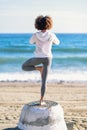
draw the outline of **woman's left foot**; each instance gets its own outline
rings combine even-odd
[[[42,106],[46,105],[46,102],[42,101],[40,101],[40,105]]]

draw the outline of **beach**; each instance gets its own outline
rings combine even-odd
[[[49,100],[57,102],[63,107],[64,113],[64,117],[67,123],[68,122],[73,122],[74,124],[74,130],[87,130],[87,83],[81,82],[82,83],[76,82],[62,82],[58,83],[48,83],[48,84],[45,96],[45,100]],[[19,120],[21,111],[24,105],[30,102],[39,100],[40,96],[40,83],[20,82],[0,82],[0,130],[11,130],[11,128],[15,128],[16,127]]]
[[[73,34],[56,33],[56,35],[59,39],[60,41],[60,45],[58,46],[53,44],[52,48],[53,56],[52,62],[51,69],[48,76],[47,85],[48,85],[45,96],[45,100],[51,100],[56,102],[60,104],[63,108],[64,112],[64,116],[66,123],[69,123],[74,124],[73,129],[74,130],[87,130],[87,34],[83,34],[77,33],[79,34],[71,33]],[[10,34],[6,33],[8,34],[0,34],[0,130],[15,130],[17,129],[13,129],[16,127],[20,117],[21,111],[24,105],[29,103],[33,101],[36,101],[40,99],[40,89],[41,77],[39,72],[35,71],[30,72],[26,72],[22,70],[22,64],[27,60],[32,57],[34,57],[35,45],[36,44],[32,45],[28,42],[32,35],[32,33],[17,34],[17,33]]]

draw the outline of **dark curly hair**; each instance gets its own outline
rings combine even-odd
[[[38,30],[48,30],[52,28],[53,26],[53,22],[51,17],[49,16],[45,16],[42,15],[38,16],[35,20],[35,28]]]

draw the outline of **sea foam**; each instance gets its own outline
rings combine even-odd
[[[46,81],[55,83],[60,82],[87,82],[87,72],[69,72],[71,71],[67,72],[69,71],[65,72],[54,71],[50,73],[49,72],[48,79],[48,80]],[[22,81],[27,81],[32,83],[33,82],[41,82],[41,77],[39,72],[28,72],[30,73],[26,72],[14,72],[10,73],[0,73],[0,81],[4,81],[2,82],[7,81],[13,81],[11,82],[16,81],[20,82],[18,81],[24,82]]]

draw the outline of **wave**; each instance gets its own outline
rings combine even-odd
[[[62,47],[61,48],[59,47],[60,48],[54,47],[53,51],[57,52],[58,54],[58,52],[61,53],[59,52],[64,53],[62,52],[67,53],[87,53],[87,48],[83,47],[85,48],[80,48],[82,47],[78,48],[74,47],[76,48],[69,47],[71,48],[67,47],[68,48],[64,47],[66,48]]]
[[[82,56],[75,57],[73,56],[64,56],[58,57],[60,56],[54,56],[53,59],[53,63],[56,64],[61,62],[65,63],[64,62],[68,64],[68,63],[72,63],[70,64],[75,63],[79,63],[77,64],[82,63],[85,64],[83,65],[87,64],[87,56],[82,57]],[[22,55],[24,56],[20,55],[21,56],[17,55],[8,55],[10,56],[6,56],[0,57],[0,64],[7,64],[10,63],[8,64],[14,63],[12,64],[16,63],[19,64],[32,57],[28,56]]]
[[[28,53],[26,52],[30,53],[34,51],[33,47],[32,49],[28,47],[25,47],[25,46],[21,48],[17,47],[12,47],[8,48],[4,47],[6,48],[2,48],[1,47],[0,52],[11,53],[15,52],[16,53]]]
[[[78,71],[76,72],[77,71],[73,72],[69,71],[63,72],[65,71],[60,72],[56,71],[55,72],[51,72],[48,77],[48,82],[55,82],[55,83],[63,81],[61,82],[76,82],[74,81],[81,82],[87,82],[87,72],[82,72]],[[19,72],[21,73],[16,72],[14,73],[0,73],[0,81],[4,81],[2,82],[7,81],[21,81],[36,82],[41,82],[41,78],[39,73],[29,72],[30,73]]]
[[[82,62],[86,63],[87,61],[87,56],[82,57],[84,56],[76,56],[78,57],[70,56],[62,56],[60,57],[54,57],[53,60],[56,61],[64,61],[62,62],[67,61],[67,62],[71,61],[71,63],[74,62],[81,62],[84,63]]]
[[[8,47],[4,46],[3,48],[3,45],[0,49],[0,52],[9,52],[7,53],[14,52],[20,52],[18,53],[23,52],[23,53],[30,52],[34,52],[35,48],[34,44],[33,46],[28,45],[30,46],[26,45],[22,45],[20,46],[6,46]],[[74,47],[76,48],[68,47],[63,48],[65,47],[58,47],[54,46],[52,50],[53,50],[54,53],[59,53],[57,54],[64,53],[71,53],[69,54],[74,53],[87,53],[87,47],[80,47],[78,48]]]
[[[23,57],[0,57],[0,64],[7,64],[10,63],[8,64],[14,63],[12,64],[17,63],[17,64],[24,61],[26,59]]]

